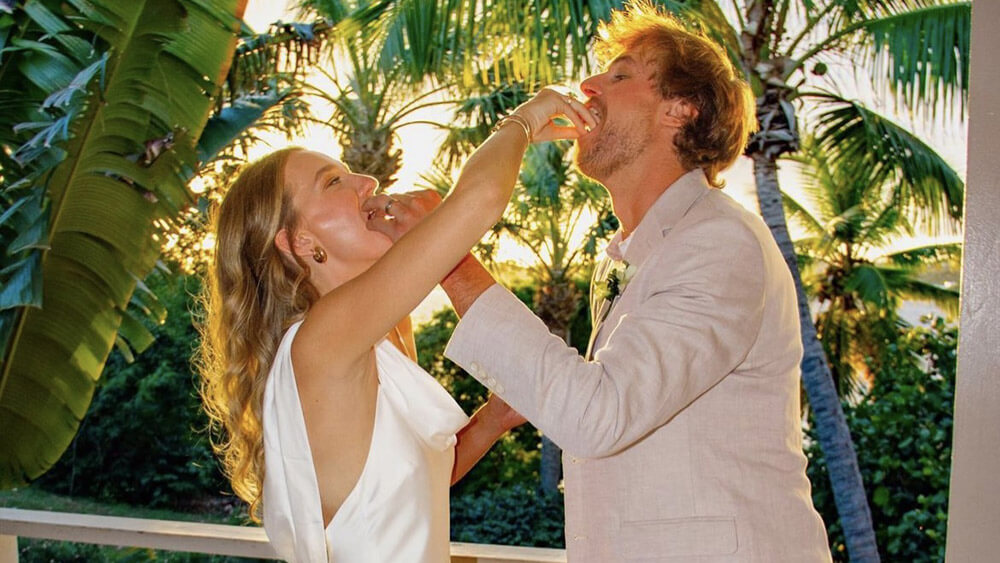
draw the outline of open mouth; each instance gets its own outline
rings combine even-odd
[[[587,134],[583,136],[591,135],[598,129],[602,126],[603,122],[604,114],[602,109],[595,104],[587,104],[586,106],[593,116],[597,122],[595,126],[589,129]]]

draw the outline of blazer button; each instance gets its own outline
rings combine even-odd
[[[500,394],[502,395],[505,391],[505,387],[500,383],[495,383],[495,387],[494,389],[495,393]]]
[[[469,370],[473,376],[480,376],[482,373],[482,367],[476,362],[472,362],[470,365]]]

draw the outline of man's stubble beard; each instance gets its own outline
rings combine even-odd
[[[576,145],[575,162],[580,171],[587,176],[598,181],[604,181],[622,168],[631,164],[648,148],[648,144],[652,136],[652,131],[647,127],[629,130],[626,124],[619,123],[615,125],[606,125],[599,134],[598,138],[591,141],[585,150],[578,141]]]

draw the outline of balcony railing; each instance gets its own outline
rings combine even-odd
[[[16,562],[18,557],[17,536],[85,543],[148,548],[182,552],[190,552],[267,559],[276,558],[262,528],[187,522],[15,509],[0,507],[0,563]],[[565,550],[555,549],[458,543],[451,543],[451,563],[566,563]]]

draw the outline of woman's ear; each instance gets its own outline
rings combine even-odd
[[[283,228],[276,233],[274,241],[275,245],[278,250],[286,254],[307,257],[311,256],[314,252],[314,244],[311,236],[303,232],[297,233],[294,237],[290,237],[287,229]]]
[[[673,98],[665,101],[666,106],[661,114],[663,125],[678,129],[697,118],[698,114],[697,108],[687,100],[682,98]]]

